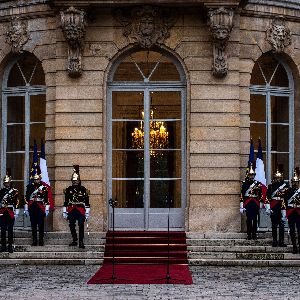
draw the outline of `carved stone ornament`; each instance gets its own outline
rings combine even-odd
[[[115,12],[115,17],[118,22],[124,26],[123,31],[123,35],[128,38],[131,42],[135,42],[139,44],[142,48],[151,48],[155,44],[163,44],[166,39],[170,36],[170,29],[175,23],[177,19],[177,14],[172,10],[168,8],[162,8],[149,6],[135,7],[129,11],[120,9]]]
[[[288,27],[286,26],[285,21],[283,17],[278,17],[274,19],[269,27],[266,32],[266,37],[267,41],[271,44],[273,52],[278,53],[283,52],[285,48],[291,44],[291,33]]]
[[[23,51],[23,47],[27,42],[29,39],[29,37],[27,29],[27,22],[25,21],[20,20],[19,17],[13,17],[11,20],[10,24],[9,29],[6,33],[6,42],[10,44],[11,46],[12,52],[16,53],[20,53]]]
[[[216,9],[210,9],[208,12],[208,24],[213,37],[213,59],[212,72],[214,76],[218,77],[222,77],[226,76],[228,72],[228,68],[227,57],[225,50],[233,27],[233,16],[234,14],[233,9],[221,7]]]
[[[82,54],[86,23],[86,16],[85,11],[76,9],[72,6],[65,11],[61,11],[61,24],[63,31],[65,37],[68,43],[69,48],[68,49],[68,61],[67,70],[70,77],[79,77],[82,73]]]

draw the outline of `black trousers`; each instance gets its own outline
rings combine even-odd
[[[73,209],[69,214],[68,212],[68,217],[69,225],[73,241],[77,241],[78,240],[76,230],[76,221],[78,221],[79,233],[79,242],[83,242],[84,236],[84,228],[85,216],[80,213],[77,209]]]
[[[10,215],[6,212],[2,215],[4,216],[0,216],[1,237],[1,245],[2,247],[6,247],[6,230],[8,233],[8,245],[12,245],[13,243],[13,228],[15,220],[15,219],[10,217]]]
[[[283,243],[284,241],[284,223],[281,218],[282,218],[281,209],[280,205],[276,205],[278,206],[273,207],[271,215],[272,229],[272,235],[273,241],[276,241],[277,243],[277,229],[279,226],[279,243]]]
[[[300,217],[297,213],[293,212],[288,218],[288,224],[289,226],[291,239],[293,246],[296,246],[296,234],[295,227],[297,228],[298,238],[299,248],[300,246]]]
[[[249,202],[245,208],[246,208],[247,226],[247,234],[248,238],[252,238],[256,237],[257,233],[257,219],[259,211],[259,207],[257,206],[255,202],[251,201],[252,202]]]
[[[34,203],[30,206],[29,211],[30,219],[32,231],[32,236],[33,242],[37,242],[37,228],[39,232],[39,241],[43,241],[44,237],[44,222],[45,214],[36,203]]]

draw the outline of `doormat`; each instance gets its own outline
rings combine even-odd
[[[193,283],[191,274],[189,268],[187,264],[169,264],[169,273],[168,273],[168,269],[167,264],[118,264],[114,266],[114,277],[113,274],[113,264],[109,263],[104,263],[103,265],[96,273],[87,283],[90,284],[179,284],[190,285]],[[168,274],[170,275],[167,280]]]

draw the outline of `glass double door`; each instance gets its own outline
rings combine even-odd
[[[136,90],[110,90],[110,97],[111,102],[109,114],[110,119],[108,131],[108,142],[109,146],[108,157],[108,193],[109,199],[116,200],[117,204],[115,211],[115,229],[143,230],[163,230],[167,228],[169,215],[170,228],[178,230],[184,229],[185,183],[185,130],[183,90],[179,89],[167,90],[160,90],[147,88]],[[112,227],[112,209],[109,205],[109,226]]]

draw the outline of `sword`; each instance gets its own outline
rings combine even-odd
[[[88,219],[86,219],[86,225],[87,233],[88,237],[90,234],[89,230],[89,226]]]

